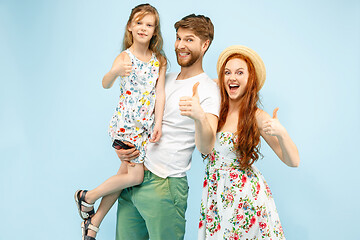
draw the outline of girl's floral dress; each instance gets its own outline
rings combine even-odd
[[[264,178],[257,168],[253,165],[245,170],[240,170],[236,162],[236,154],[233,147],[234,138],[232,133],[224,132],[217,133],[215,145],[213,150],[209,157],[203,185],[203,192],[201,204],[201,210],[198,239],[214,239],[218,240],[223,239],[229,240],[246,239],[285,239],[283,231],[271,192]]]
[[[142,163],[144,160],[147,143],[152,131],[154,120],[154,109],[156,96],[155,93],[155,88],[157,80],[159,76],[159,62],[153,52],[150,62],[145,62],[141,61],[134,56],[129,49],[125,50],[129,56],[132,62],[132,70],[129,76],[120,78],[120,100],[116,108],[116,110],[110,122],[109,130],[109,134],[112,140],[118,139],[124,141],[132,142],[140,152],[140,156],[131,162]]]

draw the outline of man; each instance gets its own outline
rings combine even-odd
[[[208,17],[192,14],[175,23],[177,33],[175,48],[178,63],[181,67],[181,73],[167,74],[165,87],[166,99],[162,127],[162,136],[159,142],[149,144],[146,152],[144,182],[140,185],[123,190],[119,198],[118,209],[118,215],[116,240],[140,240],[144,239],[161,240],[183,239],[185,232],[185,213],[187,204],[188,186],[186,175],[186,171],[190,169],[191,157],[193,151],[196,146],[200,152],[206,154],[211,151],[215,141],[220,102],[219,91],[215,82],[210,79],[204,72],[202,66],[203,57],[212,42],[214,31],[213,25]],[[138,151],[133,148],[129,150],[116,150],[119,157],[122,161],[128,161],[138,156]]]

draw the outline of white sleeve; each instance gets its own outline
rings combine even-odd
[[[220,91],[216,83],[212,80],[210,80],[211,82],[206,84],[206,86],[202,86],[201,91],[201,93],[199,90],[200,104],[202,108],[203,108],[204,112],[213,114],[217,116],[219,116],[220,106]],[[201,85],[200,83],[199,87],[199,89]]]

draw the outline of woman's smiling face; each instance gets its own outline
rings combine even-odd
[[[244,95],[249,76],[248,68],[246,62],[243,60],[239,58],[235,58],[228,61],[225,66],[224,73],[224,85],[230,99],[233,100],[239,100]]]

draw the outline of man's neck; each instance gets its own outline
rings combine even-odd
[[[181,71],[178,76],[177,79],[178,80],[182,80],[190,78],[195,76],[204,72],[203,68],[202,67],[202,59],[198,59],[195,63],[188,67],[181,67]]]

